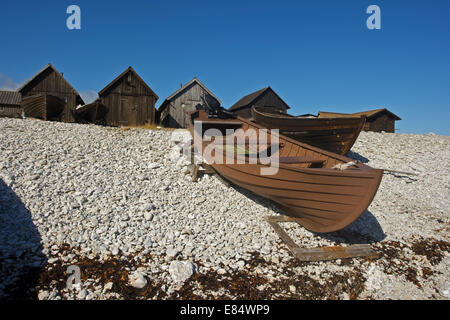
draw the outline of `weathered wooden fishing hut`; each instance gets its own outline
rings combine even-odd
[[[68,122],[74,122],[75,120],[73,113],[77,105],[84,103],[80,95],[58,71],[50,64],[48,64],[29,80],[20,87],[17,91],[21,94],[22,98],[21,105],[26,117],[33,117],[45,120],[53,119]]]
[[[269,113],[286,113],[290,108],[279,96],[270,86],[269,86],[245,96],[238,101],[232,106],[228,110],[234,113],[234,114],[243,118],[249,119],[252,117],[251,110],[252,106],[258,107],[261,111]]]
[[[109,109],[106,118],[106,124],[113,126],[137,126],[155,122],[155,104],[159,97],[130,66],[99,92],[99,101]]]
[[[188,119],[187,112],[196,110],[199,107],[205,107],[209,109],[215,109],[220,107],[221,101],[202,83],[196,78],[193,79],[181,87],[164,100],[164,101],[158,109],[159,119],[161,124],[167,127],[178,128],[186,128]]]
[[[380,132],[382,131],[394,133],[395,131],[395,121],[401,120],[401,118],[385,108],[380,108],[382,109],[378,109],[361,112],[353,113],[349,114],[345,113],[338,113],[319,111],[318,116],[320,118],[324,118],[347,117],[359,117],[363,116],[366,117],[366,121],[363,130],[368,131]]]
[[[22,114],[22,110],[20,105],[21,101],[21,94],[15,91],[0,91],[0,117],[20,118]]]

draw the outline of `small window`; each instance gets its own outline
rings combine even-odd
[[[4,111],[4,107],[2,106],[0,106],[0,112],[3,112]]]

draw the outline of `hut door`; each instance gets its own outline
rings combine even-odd
[[[133,126],[137,125],[137,104],[136,106],[135,101],[134,97],[130,96],[122,96],[121,103],[121,112],[119,122],[120,124],[129,126]]]

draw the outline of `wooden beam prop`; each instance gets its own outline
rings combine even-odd
[[[354,244],[346,247],[340,246],[334,246],[310,248],[303,248],[299,247],[285,231],[279,225],[280,222],[296,222],[288,216],[280,215],[282,216],[271,216],[265,218],[279,236],[288,247],[294,257],[301,261],[319,261],[358,257],[375,257],[377,254],[368,244]]]

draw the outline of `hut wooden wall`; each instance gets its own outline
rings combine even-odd
[[[71,111],[75,110],[77,103],[80,103],[77,92],[73,89],[63,77],[50,68],[47,68],[27,85],[21,91],[23,97],[32,96],[40,94],[50,94],[58,97],[66,101],[64,109],[61,115],[61,121],[68,122],[74,122],[75,120]]]
[[[364,129],[366,131],[372,131],[379,132],[383,131],[393,133],[395,132],[395,121],[391,116],[390,118],[387,114],[383,114],[367,121],[365,126]]]
[[[202,97],[204,94],[208,105],[212,108],[216,108],[220,107],[220,102],[218,101],[212,96],[200,85],[196,81],[176,95],[168,102],[170,104],[165,108],[168,108],[168,115],[162,123],[165,126],[175,128],[186,128],[188,119],[187,118],[187,112],[195,110],[197,106],[203,106],[204,104]]]
[[[107,125],[116,126],[131,126],[142,125],[155,122],[155,104],[157,99],[151,91],[131,72],[131,82],[128,84],[128,75],[126,75],[120,79],[110,88],[100,95],[101,102],[108,107],[108,113],[106,117]]]
[[[39,94],[37,95],[25,97],[22,99],[21,106],[23,110],[26,117],[42,119],[43,120],[60,120],[62,116],[62,113],[65,107],[64,101],[60,98],[52,95],[44,94]]]
[[[4,104],[0,104],[0,117],[19,118],[23,117],[22,116],[22,110],[20,106],[21,105],[14,105]]]
[[[278,111],[285,113],[287,112],[288,106],[275,94],[270,90],[268,90],[262,94],[249,106],[242,108],[232,112],[241,117],[248,119],[252,117],[251,112],[251,107],[253,106],[264,107],[265,112],[271,112],[271,108],[274,113]]]

